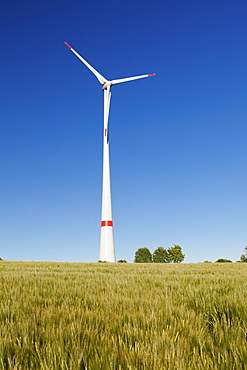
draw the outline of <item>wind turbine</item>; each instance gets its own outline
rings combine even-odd
[[[110,178],[110,169],[109,146],[109,142],[108,121],[110,105],[111,93],[110,89],[112,85],[143,78],[155,75],[156,74],[149,74],[138,76],[113,80],[109,81],[97,71],[68,44],[64,42],[65,45],[87,66],[96,77],[102,85],[102,89],[104,92],[104,120],[103,143],[103,170],[102,193],[102,205],[101,222],[100,245],[100,249],[99,260],[103,261],[112,262],[116,261],[115,257],[115,253],[113,232],[112,209],[111,195]]]

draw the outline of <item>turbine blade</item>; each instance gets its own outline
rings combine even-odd
[[[108,122],[109,118],[110,102],[111,96],[110,87],[108,87],[108,88],[104,90],[104,127],[107,131],[108,129]]]
[[[97,71],[83,58],[69,45],[65,42],[63,43],[80,59],[91,71],[94,74],[101,84],[105,84],[107,81],[108,80]]]
[[[111,97],[110,86],[108,86],[104,91],[104,141],[105,139],[108,145],[109,142],[109,115],[110,103]]]
[[[126,78],[120,79],[116,79],[111,81],[111,85],[117,84],[119,83],[126,82],[134,80],[143,78],[155,75],[155,73],[153,74],[149,74],[138,76]]]
[[[107,122],[108,120],[107,125],[107,143],[109,143],[109,113],[110,107],[111,93],[109,88],[109,92],[108,105],[108,115]]]

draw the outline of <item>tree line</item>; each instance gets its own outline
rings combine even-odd
[[[153,255],[148,248],[144,247],[140,248],[135,252],[134,261],[136,263],[169,263],[173,262],[174,263],[178,263],[183,261],[185,257],[185,254],[183,254],[181,246],[174,244],[174,246],[167,249],[160,247],[156,248],[154,252],[153,251]],[[239,262],[243,262],[247,263],[247,245],[244,249],[244,253],[240,256],[240,261],[236,261]],[[219,258],[216,262],[232,262],[231,260],[223,258]],[[211,262],[209,261],[203,261],[206,262]]]
[[[175,245],[167,249],[160,247],[156,248],[152,255],[150,251],[147,247],[143,247],[138,249],[135,253],[134,259],[134,263],[179,263],[183,261],[185,257],[185,254],[183,254],[181,246],[174,244]]]
[[[183,254],[181,246],[174,244],[174,246],[167,249],[167,250],[162,247],[156,248],[152,255],[148,248],[144,247],[138,249],[135,253],[134,262],[137,263],[178,263],[183,261],[185,257],[185,254]],[[247,262],[247,245],[244,249],[244,253],[240,257],[240,261],[236,262]],[[230,260],[221,258],[214,262],[233,262]],[[118,260],[119,263],[126,263],[126,260]],[[4,261],[3,260],[0,256],[0,261]],[[209,261],[203,261],[206,262],[211,262]],[[103,261],[98,261],[101,262]]]

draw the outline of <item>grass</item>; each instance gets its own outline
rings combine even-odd
[[[247,264],[235,263],[229,264],[114,264],[53,263],[37,262],[14,262],[0,261],[0,369],[42,369],[46,370],[65,369],[98,369],[179,369],[247,369]]]

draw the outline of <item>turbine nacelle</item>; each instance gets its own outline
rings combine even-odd
[[[107,90],[108,87],[109,89],[112,85],[112,81],[107,81],[107,83],[106,81],[102,87],[102,90]]]

